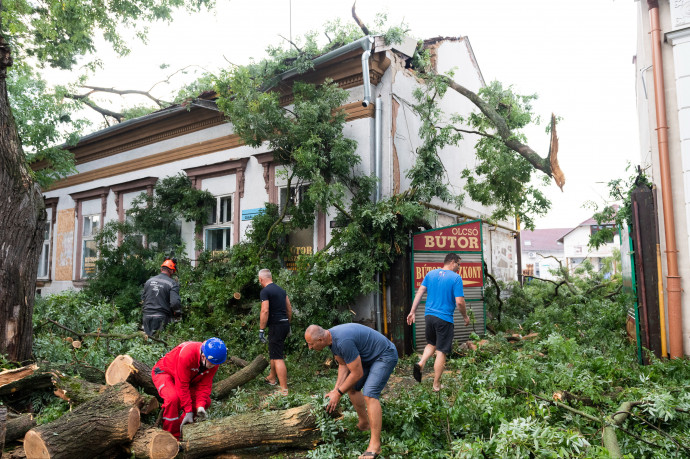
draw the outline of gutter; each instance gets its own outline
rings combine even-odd
[[[668,143],[668,125],[666,115],[666,109],[663,64],[661,45],[661,31],[659,15],[659,0],[647,0],[649,12],[653,70],[654,97],[657,129],[657,137],[660,166],[660,175],[666,246],[667,271],[668,313],[670,358],[683,358],[681,291],[681,278],[678,271],[678,250],[676,244],[675,223]]]
[[[364,90],[364,98],[361,104],[366,108],[371,102],[371,88],[369,76],[369,58],[371,54],[371,49],[374,42],[374,38],[368,35],[355,41],[336,49],[316,58],[312,62],[314,67],[332,60],[359,48],[363,49],[362,60],[362,66]],[[300,73],[295,67],[280,74],[278,77],[281,82]]]

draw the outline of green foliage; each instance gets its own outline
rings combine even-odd
[[[104,40],[109,43],[118,54],[125,55],[129,52],[129,37],[123,36],[123,31],[128,29],[134,31],[138,39],[145,39],[149,23],[160,20],[170,21],[173,10],[184,6],[191,12],[213,5],[212,0],[149,0],[139,1],[125,0],[109,3],[79,0],[60,1],[52,0],[36,3],[25,0],[11,0],[2,2],[2,35],[12,44],[21,60],[30,55],[35,58],[41,66],[49,65],[58,68],[69,69],[76,65],[78,57],[96,53],[96,33],[100,32]]]
[[[611,241],[620,228],[625,228],[632,227],[632,203],[631,199],[632,193],[637,187],[651,187],[651,183],[647,177],[639,170],[637,173],[624,179],[615,179],[608,182],[609,194],[612,204],[606,204],[601,206],[591,200],[584,204],[595,211],[593,217],[599,225],[613,224],[613,228],[605,227],[590,235],[589,246],[596,249]],[[625,168],[629,171],[632,166],[629,162]]]
[[[75,171],[73,156],[70,152],[58,146],[61,141],[70,144],[75,143],[82,129],[85,125],[85,121],[72,118],[72,114],[78,107],[78,103],[64,98],[64,87],[51,91],[44,80],[29,66],[24,63],[17,63],[8,69],[8,76],[7,80],[9,101],[12,108],[19,136],[24,147],[27,163],[46,162],[45,166],[34,172],[35,179],[41,186],[45,187],[62,176]]]
[[[146,280],[160,271],[160,266],[166,255],[178,255],[178,272],[188,274],[191,263],[183,257],[184,249],[180,230],[182,221],[191,221],[199,224],[205,220],[208,211],[215,202],[215,198],[208,192],[194,189],[188,177],[180,174],[159,181],[154,188],[153,196],[143,193],[133,200],[132,206],[127,212],[127,222],[108,222],[97,236],[99,258],[96,263],[96,273],[89,281],[85,290],[95,297],[102,297],[112,301],[127,320],[138,320],[140,316],[140,301],[141,289]],[[118,236],[122,239],[118,245]]]
[[[438,154],[446,146],[459,144],[465,132],[473,132],[481,135],[475,147],[477,161],[472,168],[465,168],[460,175],[465,182],[464,191],[474,201],[494,208],[491,216],[492,220],[505,220],[517,215],[527,228],[533,228],[534,216],[546,214],[551,205],[541,190],[533,184],[536,170],[524,157],[508,147],[502,139],[495,135],[495,127],[492,121],[481,112],[474,112],[467,116],[444,114],[438,104],[449,88],[446,78],[430,72],[430,59],[428,53],[418,53],[414,63],[423,73],[425,85],[415,91],[416,104],[413,109],[421,116],[420,136],[424,143],[417,149],[416,165],[407,172],[414,192],[422,199],[427,200],[434,196],[461,204],[465,195],[451,196],[447,186],[453,179],[444,168]],[[539,124],[539,118],[532,113],[532,101],[538,96],[534,95],[523,96],[515,94],[510,87],[506,88],[499,82],[495,81],[479,90],[478,95],[483,102],[494,109],[505,121],[515,140],[525,143],[527,138],[520,130],[532,123]],[[537,183],[547,185],[550,177],[543,175]]]
[[[61,148],[60,144],[74,145],[87,122],[74,116],[82,104],[64,96],[73,90],[62,87],[49,88],[38,72],[47,67],[70,71],[79,64],[82,69],[93,71],[100,65],[96,45],[101,39],[120,55],[127,55],[133,37],[144,42],[151,22],[162,20],[170,21],[174,10],[184,8],[191,12],[214,6],[214,0],[120,0],[113,3],[89,0],[48,0],[37,2],[26,0],[5,0],[0,5],[0,34],[12,48],[13,65],[8,70],[8,92],[10,104],[28,163],[42,162],[41,168],[35,172],[35,180],[44,187],[75,170],[72,153]],[[143,113],[141,109],[127,111],[127,116]]]

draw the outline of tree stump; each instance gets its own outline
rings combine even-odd
[[[180,457],[187,459],[200,458],[233,449],[253,447],[261,445],[281,445],[287,447],[311,447],[320,440],[320,433],[317,428],[315,418],[311,413],[312,405],[307,404],[299,407],[283,410],[245,413],[229,417],[190,424],[183,426]]]
[[[23,438],[26,433],[32,428],[36,426],[36,422],[31,414],[24,414],[7,422],[7,430],[5,439],[7,443]]]
[[[140,398],[137,391],[130,384],[121,384],[107,389],[103,394],[83,404],[52,422],[29,430],[24,439],[24,449],[28,459],[66,458],[79,459],[92,458],[121,444],[129,442],[133,439],[140,425],[140,416],[139,409],[131,403],[132,391],[137,394],[136,403]]]
[[[176,438],[170,433],[161,429],[151,427],[139,429],[132,442],[126,449],[128,454],[133,454],[138,459],[172,459],[179,453],[179,444]]]
[[[114,385],[123,382],[127,382],[135,386],[143,389],[145,393],[156,397],[162,401],[154,384],[151,377],[151,372],[152,368],[145,364],[134,359],[128,355],[120,355],[115,358],[106,371],[105,378],[107,385]]]
[[[255,378],[267,367],[269,363],[263,355],[259,355],[248,365],[227,378],[214,384],[212,390],[212,398],[221,399],[227,397],[232,390],[242,385]]]

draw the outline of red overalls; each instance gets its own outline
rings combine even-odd
[[[164,401],[162,407],[163,411],[162,420],[163,429],[169,432],[179,440],[181,423],[185,413],[191,412],[195,414],[198,407],[209,408],[211,402],[210,397],[213,378],[218,369],[218,365],[199,373],[202,342],[183,342],[169,352],[154,365],[151,373],[153,382]],[[180,417],[180,409],[184,411]]]

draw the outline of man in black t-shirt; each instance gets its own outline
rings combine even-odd
[[[290,331],[290,322],[292,314],[291,303],[284,289],[273,282],[272,275],[269,269],[261,269],[258,274],[259,282],[263,288],[260,293],[261,305],[259,338],[261,342],[269,342],[270,373],[264,380],[271,385],[280,384],[282,395],[288,395],[287,376],[287,371],[284,360],[284,342]],[[266,340],[264,329],[269,326],[268,340]]]

